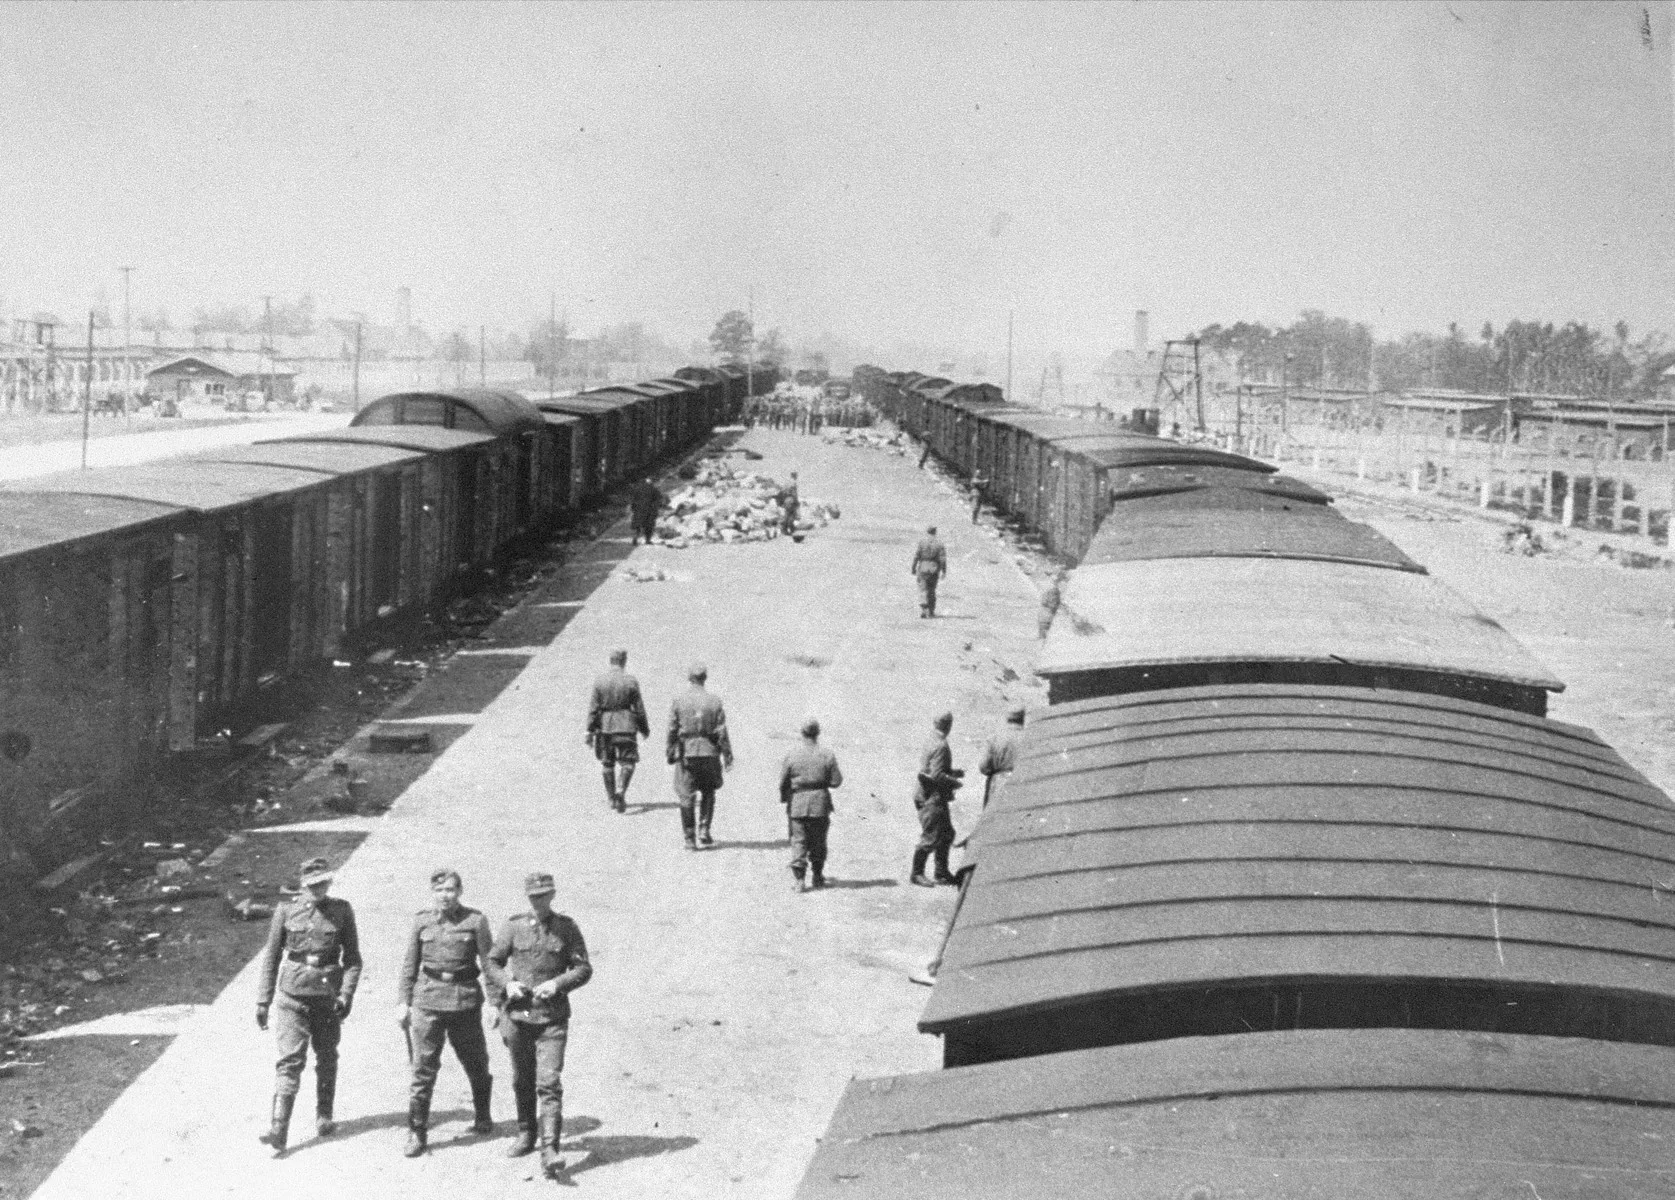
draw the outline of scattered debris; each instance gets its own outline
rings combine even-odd
[[[659,582],[671,582],[684,583],[691,582],[692,576],[681,573],[669,571],[661,567],[653,566],[627,565],[619,572],[619,576],[627,581],[640,583]]]
[[[906,456],[912,450],[908,438],[902,432],[863,428],[829,428],[822,433],[823,440],[830,444],[839,444],[852,447],[886,451],[899,456]]]

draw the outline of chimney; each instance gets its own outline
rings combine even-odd
[[[1136,310],[1134,318],[1134,350],[1137,355],[1144,356],[1148,350],[1148,312],[1144,310]]]
[[[396,308],[396,328],[399,333],[405,333],[412,325],[411,309],[411,287],[403,286],[398,289]]]

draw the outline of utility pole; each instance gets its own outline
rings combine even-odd
[[[753,286],[747,293],[747,397],[754,395],[754,349],[755,345],[753,291]]]
[[[82,413],[83,417],[81,455],[81,469],[87,469],[91,391],[93,372],[94,340],[94,312],[90,310],[88,321],[88,338],[84,382]]]
[[[480,325],[479,347],[480,353],[480,386],[486,387],[486,326]]]
[[[556,290],[550,292],[549,335],[549,401],[555,399],[556,375],[558,361],[556,351]]]
[[[130,418],[133,398],[133,366],[131,348],[131,274],[134,267],[124,266],[119,268],[124,276],[124,335],[123,374],[124,378],[123,409],[125,421]]]
[[[1012,397],[1013,381],[1013,342],[1015,310],[1009,310],[1008,317],[1007,364],[1007,381],[1004,399],[1010,402]]]
[[[357,413],[360,408],[360,397],[359,381],[362,353],[362,342],[363,322],[358,320],[356,324],[354,350],[352,386],[352,406]]]
[[[273,360],[271,295],[264,295],[264,343],[262,352],[266,367],[262,382],[263,386],[263,410],[269,410],[272,402],[272,388]]]

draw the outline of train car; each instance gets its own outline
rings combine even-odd
[[[586,493],[590,497],[602,494],[630,475],[637,453],[634,445],[633,412],[647,402],[645,396],[615,388],[550,399],[541,399],[536,402],[541,411],[576,416],[591,422],[584,436],[589,458],[582,470]]]
[[[1381,1200],[1438,1200],[1443,1197],[1608,1196],[1615,1200],[1653,1200],[1675,1189],[1675,1051],[1665,1047],[1512,1034],[1400,1029],[1305,1029],[1103,1047],[917,1074],[851,1081],[796,1193],[797,1200],[881,1200],[933,1191],[947,1197],[1175,1197],[1183,1200],[1377,1197]]]
[[[1030,726],[1012,780],[988,808],[971,840],[974,862],[920,1029],[943,1038],[946,1066],[1131,1042],[1286,1028],[1436,1028],[1675,1045],[1675,917],[1664,898],[1675,864],[1675,805],[1590,730],[1487,705],[1420,693],[1323,686],[1225,685],[1102,698],[1049,708]]]

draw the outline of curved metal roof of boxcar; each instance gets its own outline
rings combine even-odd
[[[966,408],[987,408],[1007,406],[1000,388],[993,384],[979,383],[948,383],[931,387],[922,382],[917,389],[927,395],[942,402]]]
[[[306,443],[264,442],[246,446],[230,446],[194,455],[193,461],[254,464],[306,470],[334,476],[417,461],[424,456],[422,451],[377,444],[359,443]]]
[[[1104,428],[1095,423],[1014,408],[978,414],[980,419],[1017,429],[1059,449],[1074,453],[1105,467],[1136,467],[1156,465],[1216,466],[1268,475],[1277,471],[1275,466],[1203,443],[1185,443],[1148,434]]]
[[[496,433],[519,431],[537,431],[543,426],[536,406],[521,394],[509,391],[464,388],[447,390],[416,390],[389,394],[381,397],[361,409],[350,424],[354,427],[394,423],[379,419],[397,402],[413,399],[424,400],[446,400],[469,409],[482,418],[488,428]]]
[[[1439,581],[1425,574],[1377,569],[1355,563],[1278,558],[1199,557],[1097,563],[1074,570],[1035,671],[1045,677],[1095,670],[1197,663],[1340,663],[1363,667],[1414,670],[1505,682],[1557,692],[1565,686],[1497,623]]]
[[[174,516],[184,510],[179,505],[94,494],[27,491],[28,480],[20,480],[6,490],[0,506],[0,559],[109,534],[128,532]]]
[[[1271,501],[1282,503],[1300,502],[1326,506],[1334,502],[1329,494],[1293,477],[1213,464],[1165,463],[1112,469],[1107,475],[1107,483],[1113,500],[1124,505],[1143,498],[1187,495],[1191,493],[1239,491],[1255,497],[1252,503]],[[1222,506],[1228,499],[1223,496],[1216,506]]]
[[[675,378],[701,382],[714,383],[725,382],[726,377],[721,371],[711,367],[699,366],[689,366],[680,368],[673,373]]]
[[[1332,508],[1310,504],[1289,505],[1268,500],[1269,508],[1250,503],[1252,493],[1239,489],[1218,488],[1200,492],[1156,496],[1120,501],[1100,527],[1079,564],[1081,570],[1098,564],[1176,558],[1242,557],[1326,561],[1384,567],[1424,574],[1426,569],[1369,526],[1348,520]]]
[[[295,443],[357,443],[386,446],[429,453],[446,451],[493,442],[493,435],[477,432],[449,429],[432,425],[369,425],[314,432],[258,441],[256,445]]]
[[[1276,982],[1439,983],[1675,999],[1675,906],[1662,899],[1675,881],[1675,805],[1591,731],[1467,701],[1373,689],[1236,684],[1067,703],[1042,712],[1021,742],[1014,779],[985,813],[974,836],[977,869],[953,927],[933,996],[919,1026],[926,1032],[1100,998]]]
[[[545,409],[556,409],[560,411],[595,412],[608,412],[645,403],[650,397],[625,385],[615,385],[577,393],[572,396],[539,401],[539,406]]]
[[[47,475],[0,485],[0,491],[98,496],[157,504],[201,512],[210,512],[241,505],[265,496],[286,494],[322,485],[327,478],[315,470],[181,458],[132,465]]]
[[[952,381],[936,376],[921,376],[903,382],[904,388],[917,392],[928,397],[934,397],[939,389],[954,386]]]
[[[1675,1050],[1564,1038],[1394,1029],[1265,1032],[1109,1047],[884,1078],[851,1080],[796,1193],[797,1200],[913,1196],[932,1178],[940,1195],[961,1196],[1348,1197],[1427,1200],[1440,1196],[1510,1195],[1527,1180],[1537,1196],[1581,1195],[1603,1187],[1615,1200],[1654,1200],[1675,1191]]]

